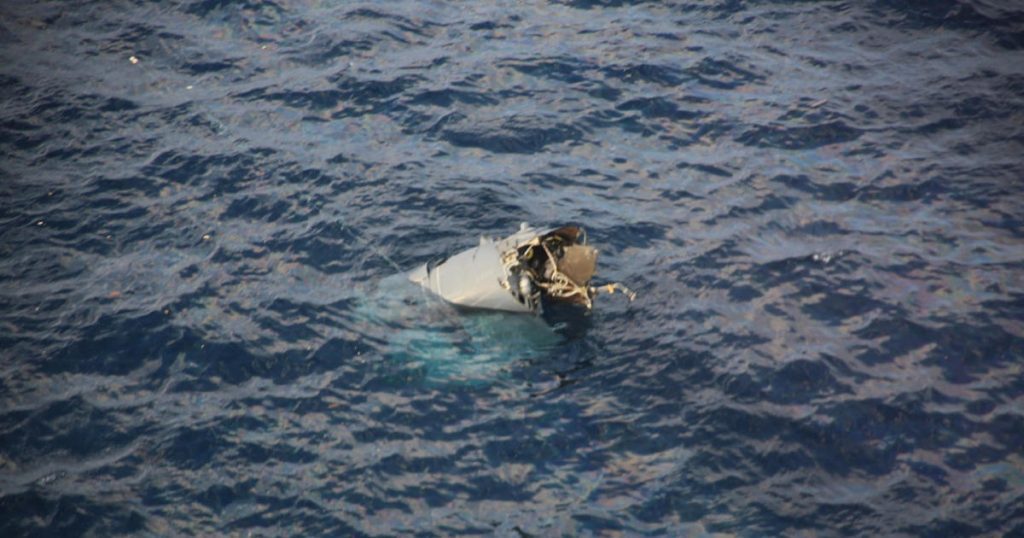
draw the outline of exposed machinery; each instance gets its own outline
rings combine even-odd
[[[597,294],[620,291],[633,300],[636,294],[618,283],[594,287],[590,283],[596,271],[597,249],[586,244],[586,233],[576,225],[538,231],[523,222],[518,232],[502,239],[481,238],[477,246],[433,264],[425,264],[409,273],[409,278],[451,303],[468,307],[541,314],[545,303],[567,303],[590,309]]]

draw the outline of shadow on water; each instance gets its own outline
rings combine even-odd
[[[421,383],[429,385],[470,384],[487,384],[498,380],[520,361],[539,359],[554,352],[566,339],[541,318],[532,315],[458,308],[443,301],[408,280],[404,273],[383,278],[364,296],[351,313],[351,319],[385,361],[384,368],[399,375],[404,383]]]

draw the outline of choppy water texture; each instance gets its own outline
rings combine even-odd
[[[148,535],[429,536],[685,535],[936,536],[1024,535],[1024,8],[1011,1],[375,3],[207,0],[176,2],[5,2],[0,17],[0,536]],[[533,318],[458,312],[405,286],[395,272],[512,231],[520,224],[581,223],[602,251],[600,277],[636,287],[638,302],[602,297],[593,315],[556,334]]]

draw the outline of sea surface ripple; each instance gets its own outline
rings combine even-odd
[[[0,5],[0,536],[414,536],[493,535],[504,536],[1024,536],[1024,8],[1014,1],[717,1],[337,2],[313,0],[49,1]],[[635,287],[640,298],[601,297],[593,314],[553,333],[534,318],[455,311],[410,289],[397,272],[515,230],[523,220],[538,225],[581,223],[601,252],[599,278]]]

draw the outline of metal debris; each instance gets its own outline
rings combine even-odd
[[[481,237],[479,245],[435,264],[425,264],[409,273],[409,278],[449,302],[457,305],[486,309],[542,314],[545,303],[574,304],[591,310],[594,297],[599,293],[623,292],[632,301],[637,295],[621,284],[590,285],[596,270],[598,250],[587,244],[585,230],[573,225],[539,231],[523,222],[519,231],[503,239]]]

